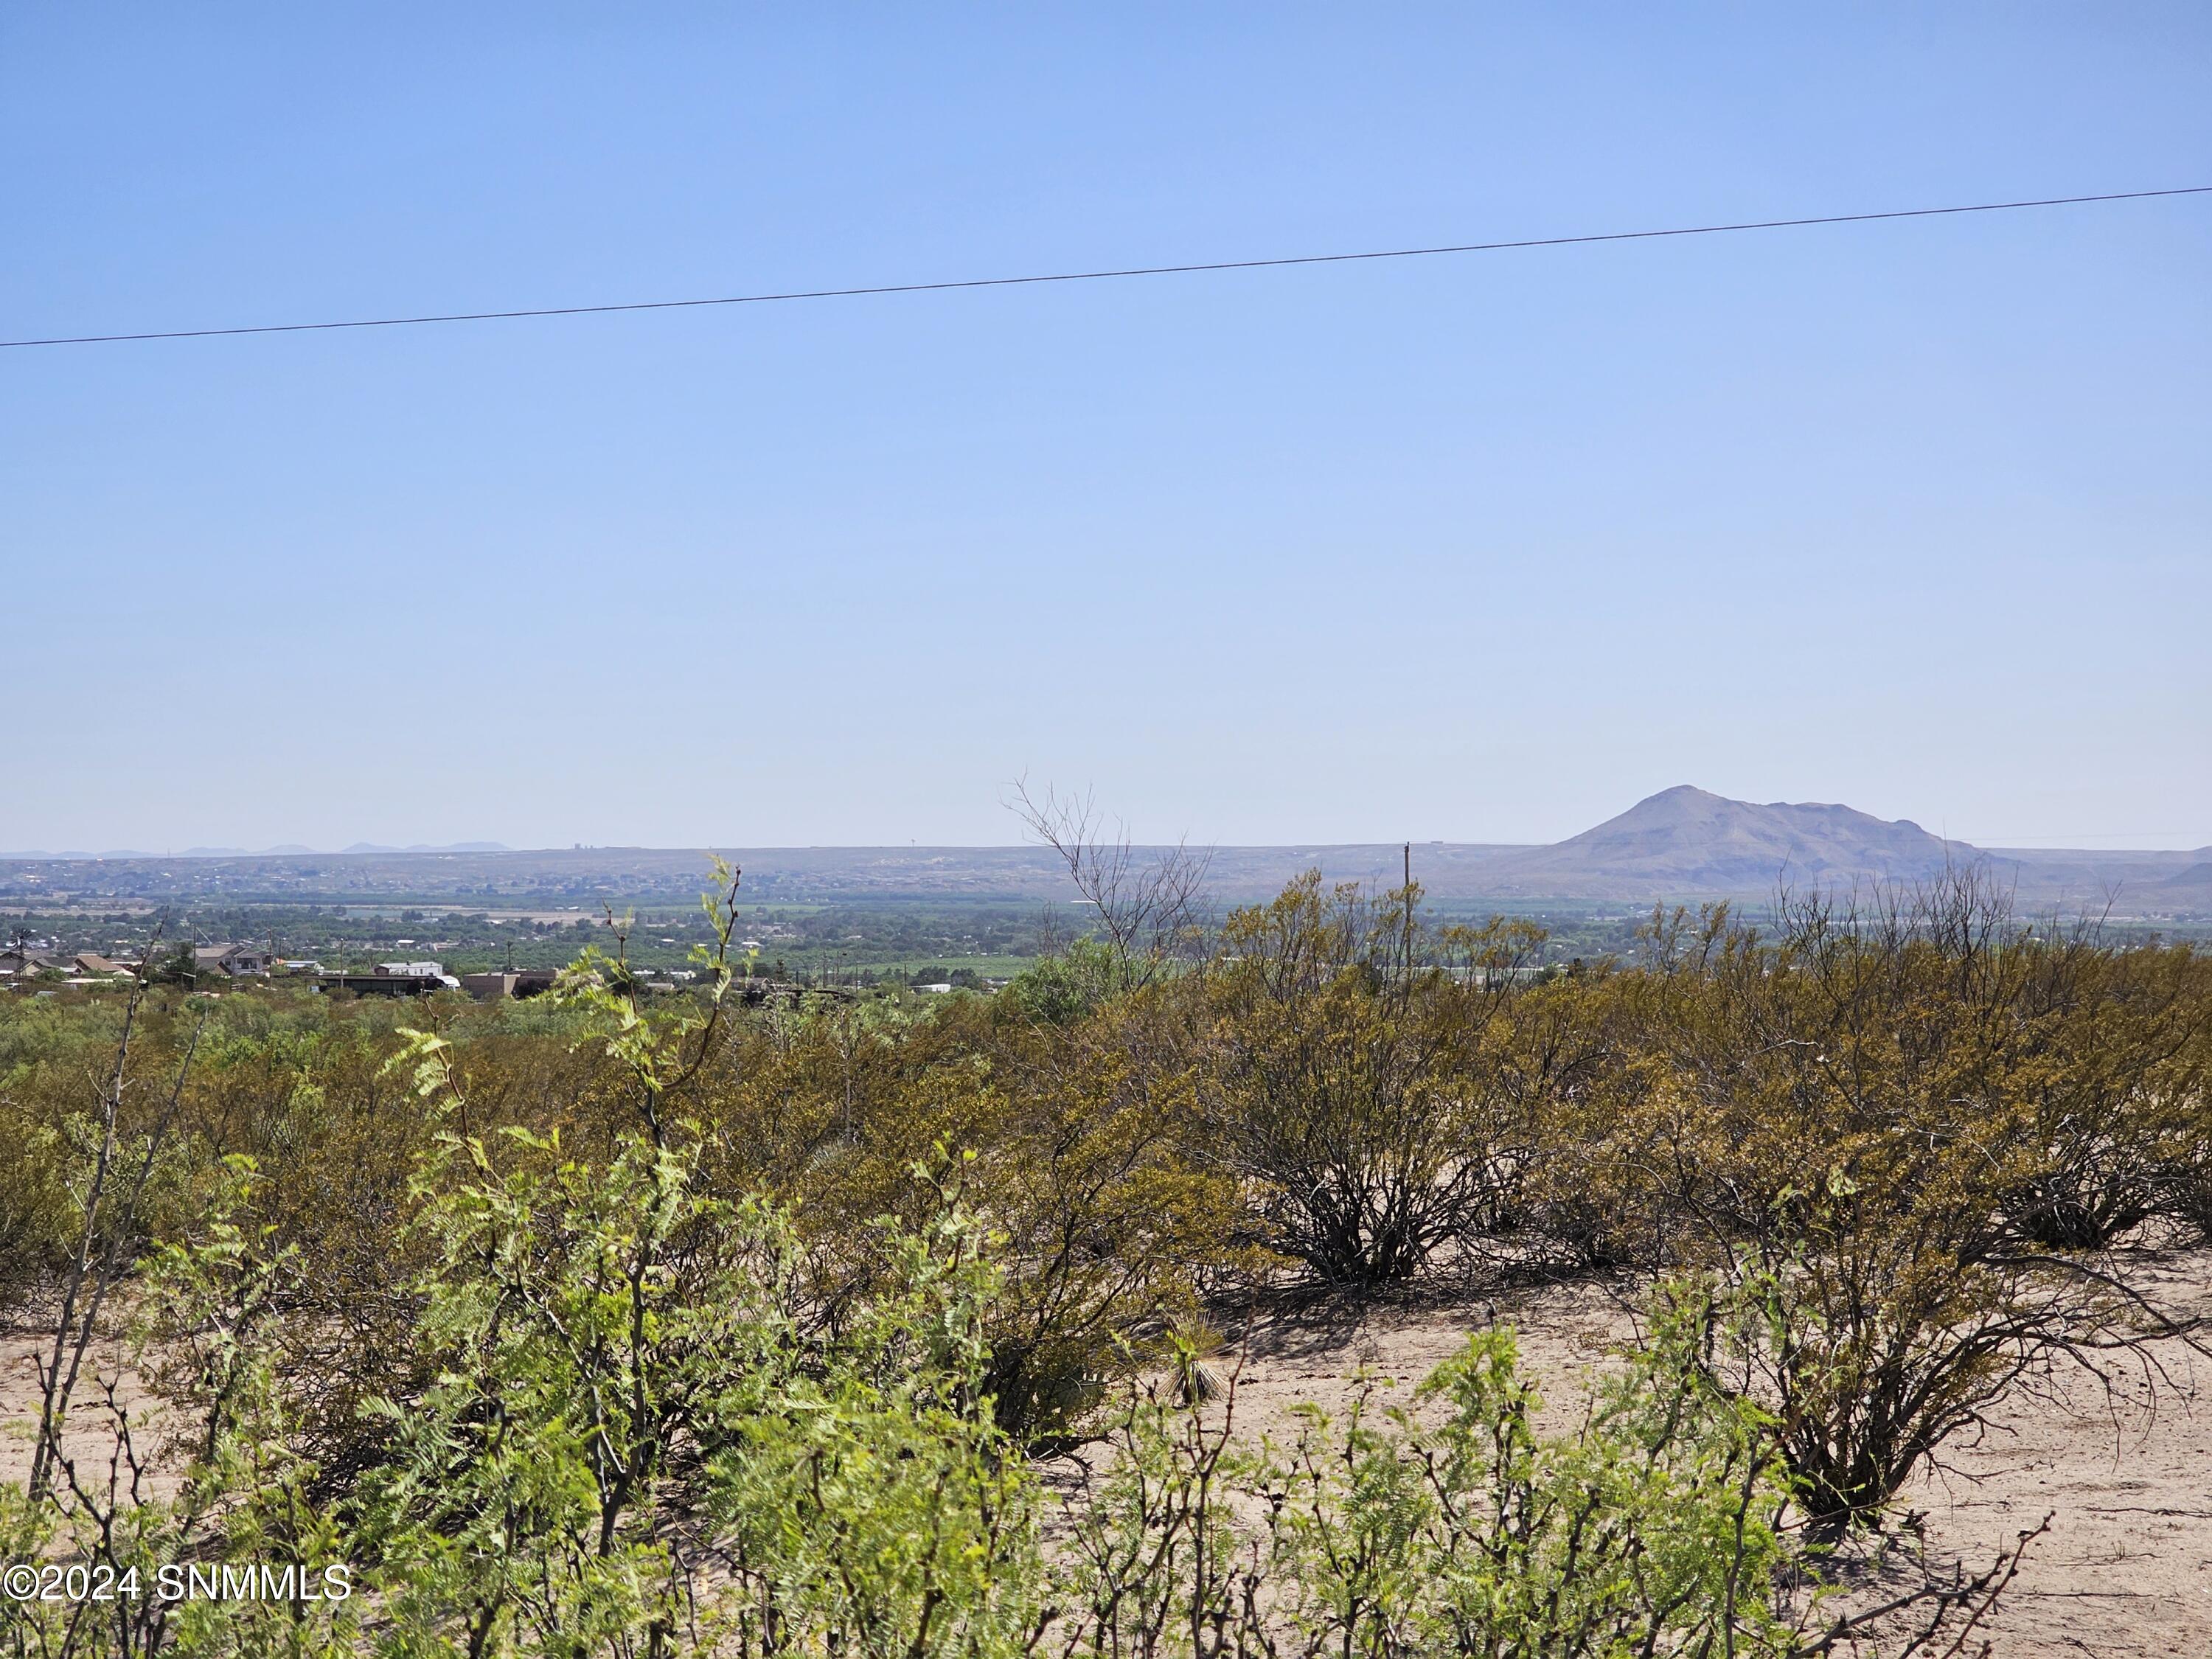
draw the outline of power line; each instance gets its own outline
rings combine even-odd
[[[0,349],[217,337],[599,314],[950,291],[1419,258],[1984,213],[2212,193],[2212,185],[2078,196],[1443,246],[866,286],[643,301],[0,341]]]

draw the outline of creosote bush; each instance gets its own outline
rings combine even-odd
[[[1328,891],[1310,874],[1267,906],[1236,912],[1224,927],[1220,954],[1197,979],[1205,1105],[1196,1155],[1230,1175],[1249,1197],[1262,1241],[1328,1283],[1374,1285],[1412,1278],[1442,1246],[1502,1232],[1526,1219],[1526,1176],[1536,1160],[1540,1099],[1573,1069],[1577,1055],[1547,1046],[1529,1018],[1540,1000],[1517,983],[1539,933],[1522,923],[1431,933],[1417,921],[1417,889],[1375,902],[1350,885]]]
[[[1832,1528],[1872,1519],[1953,1435],[1986,1424],[1988,1409],[2014,1384],[2172,1328],[2125,1291],[2117,1263],[2100,1255],[2123,1222],[2138,1225],[2160,1210],[2148,1181],[2123,1199],[2124,1170],[2146,1170],[2207,1133],[2184,1054],[2204,1035],[2203,964],[2186,956],[2108,951],[2081,935],[2040,938],[2016,927],[1978,878],[1965,876],[1867,911],[1809,903],[1786,908],[1771,941],[1720,911],[1656,934],[1654,964],[1619,985],[1635,1035],[1598,1110],[1583,1165],[1623,1213],[1644,1213],[1668,1264],[1712,1273],[1761,1310],[1760,1337],[1741,1353],[1734,1387],[1777,1413],[1778,1434],[1817,1524]],[[2164,981],[2148,1011],[2131,994],[2144,981]]]

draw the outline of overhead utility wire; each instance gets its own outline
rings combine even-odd
[[[0,341],[0,349],[216,337],[599,314],[973,289],[1395,259],[1951,216],[2212,193],[2210,185],[2068,197],[1422,247],[1247,259],[658,301]]]

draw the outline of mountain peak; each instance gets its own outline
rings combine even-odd
[[[1639,801],[1607,823],[1615,824],[1638,820],[1685,819],[1720,814],[1733,807],[1746,805],[1692,785],[1682,784],[1666,788]]]
[[[1652,794],[1614,817],[1553,847],[1535,849],[1512,860],[1515,878],[1527,890],[1561,894],[1642,887],[1653,893],[1740,894],[1772,890],[1778,884],[1827,885],[1924,879],[1972,848],[1936,837],[1910,821],[1886,821],[1839,803],[1740,802],[1685,783]]]

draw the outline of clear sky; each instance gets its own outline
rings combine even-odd
[[[1140,834],[1226,842],[1555,839],[1678,781],[1754,799],[1835,799],[1986,843],[2187,846],[2212,842],[2212,197],[1996,216],[1267,272],[560,320],[0,352],[0,848],[498,840],[516,845],[1012,842],[1009,779],[1090,785]],[[28,336],[629,300],[1476,240],[2212,183],[2212,9],[2201,3],[1642,7],[109,5],[12,3],[0,9],[0,335]]]

